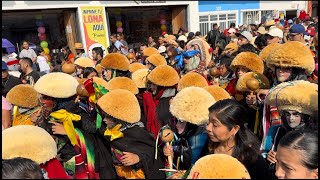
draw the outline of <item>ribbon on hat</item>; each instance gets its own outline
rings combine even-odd
[[[107,128],[104,134],[106,136],[111,136],[110,142],[111,141],[112,141],[116,139],[120,138],[124,136],[122,132],[121,133],[120,129],[122,125],[121,124],[117,124],[116,126],[111,129]]]
[[[259,86],[265,85],[264,81],[263,83],[262,80],[259,78],[258,74],[254,73],[253,76],[259,83]]]
[[[100,114],[101,113],[97,113],[96,124],[96,129],[99,129],[101,126],[102,122],[102,118]]]
[[[90,94],[94,93],[95,91],[94,90],[93,83],[93,79],[91,78],[92,79],[87,79],[86,82],[85,80],[83,84],[85,88],[88,92]]]
[[[184,52],[181,52],[177,47],[176,50],[178,53],[178,54],[175,58],[175,59],[177,62],[178,67],[181,68],[183,67],[183,62],[185,57],[192,57],[198,54],[199,53],[201,52],[198,50],[192,50]]]
[[[94,91],[95,89],[95,94],[94,94],[89,97],[89,101],[91,101],[95,103],[96,105],[97,99],[97,98],[99,95],[100,94],[104,95],[109,92],[109,91],[102,86],[103,85],[98,85],[95,83],[93,83]],[[102,118],[97,108],[96,109],[97,113],[96,124],[96,129],[99,129],[101,126],[102,122]]]
[[[63,125],[68,137],[69,138],[72,145],[74,145],[78,144],[76,137],[76,132],[74,128],[72,120],[73,121],[79,121],[81,118],[81,116],[69,112],[64,109],[61,109],[57,111],[51,113],[50,116],[63,123]]]
[[[14,121],[19,113],[18,108],[19,107],[15,105],[13,108],[13,119]]]
[[[103,95],[104,95],[108,92],[110,92],[101,85],[97,85],[96,83],[93,83],[93,85],[95,93],[99,93]]]

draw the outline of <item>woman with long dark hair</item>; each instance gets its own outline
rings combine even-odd
[[[69,47],[70,46],[66,46],[62,48],[62,53],[64,54],[64,58],[67,63],[72,64],[74,63],[75,56],[71,51]]]
[[[258,178],[261,179],[268,179],[267,171],[268,167],[265,161],[259,153],[260,144],[258,139],[253,132],[252,132],[245,126],[248,116],[245,108],[235,100],[231,99],[227,99],[218,101],[209,108],[209,123],[206,128],[210,140],[209,147],[209,154],[227,154],[232,156],[236,158],[245,165],[249,172],[250,176],[254,179]]]

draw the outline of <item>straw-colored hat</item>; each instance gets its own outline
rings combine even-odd
[[[65,63],[62,65],[62,72],[69,74],[73,74],[76,70],[74,65],[73,64]]]
[[[264,62],[266,62],[266,60],[270,54],[272,52],[280,47],[282,45],[279,43],[273,43],[268,45],[262,49],[259,55],[263,61]]]
[[[75,49],[84,49],[82,43],[75,43]]]
[[[146,88],[147,86],[147,76],[149,72],[149,70],[147,69],[142,69],[135,71],[132,75],[132,79],[138,88]]]
[[[238,51],[238,47],[237,43],[236,43],[230,42],[232,43],[227,44],[225,47],[224,51],[227,51],[231,53],[231,54],[237,51]]]
[[[14,105],[21,107],[28,108],[33,108],[39,105],[38,94],[34,87],[28,84],[20,84],[15,86],[8,92],[6,97],[7,101]]]
[[[46,95],[51,97],[58,98],[68,98],[76,94],[76,90],[79,83],[78,82],[75,78],[65,73],[57,72],[53,72],[43,76],[38,80],[34,86],[34,88],[38,93]]]
[[[148,47],[144,49],[143,52],[143,56],[147,56],[148,57],[154,54],[160,54],[158,50],[156,48],[152,47]]]
[[[208,82],[207,81],[203,76],[196,72],[188,72],[188,73],[181,77],[180,81],[179,79],[177,90],[179,91],[187,87],[195,86],[196,87],[204,87],[208,86]]]
[[[128,71],[130,63],[128,59],[125,55],[118,53],[111,53],[107,55],[106,55],[101,62],[101,64],[104,68],[108,69],[112,69],[124,71]]]
[[[139,121],[141,117],[141,113],[140,106],[137,99],[134,94],[127,90],[121,89],[118,89],[111,91],[104,95],[99,99],[97,103],[98,105],[104,112],[113,117],[128,123],[135,123]]]
[[[240,161],[233,157],[229,155],[223,154],[210,154],[212,155],[207,155],[197,160],[191,170],[187,178],[188,179],[251,179],[250,175],[247,169],[246,168]]]
[[[101,74],[104,68],[101,64],[97,64],[95,67],[95,68],[99,75],[100,74]]]
[[[231,99],[231,96],[230,95],[226,90],[221,87],[217,85],[210,85],[212,86],[207,86],[203,88],[208,91],[214,98],[217,101],[227,99]]]
[[[271,89],[266,98],[266,103],[269,105],[276,106],[280,110],[292,110],[296,111],[300,113],[311,115],[311,116],[317,114],[318,110],[318,85],[307,81],[301,80],[297,80],[299,81],[284,82],[276,86],[275,88]]]
[[[90,58],[84,57],[79,57],[81,58],[77,58],[74,63],[74,64],[79,66],[83,68],[90,67],[94,67],[94,63]]]
[[[257,32],[261,34],[265,34],[269,32],[265,30],[265,27],[261,26],[260,26],[257,31]]]
[[[244,66],[245,67],[253,72],[263,73],[264,69],[264,65],[262,60],[257,54],[250,52],[241,52],[234,58],[230,66],[230,68],[234,71],[236,71],[236,68],[240,66]]]
[[[112,79],[107,83],[106,89],[108,89],[110,91],[117,89],[124,89],[129,91],[134,94],[138,94],[139,91],[138,88],[132,79],[125,77],[116,77]]]
[[[163,86],[168,87],[173,86],[177,84],[179,80],[179,76],[176,70],[170,66],[166,65],[161,65],[159,66],[158,66],[150,72],[148,76],[147,77],[148,80],[152,83],[159,86]]]
[[[290,41],[288,42],[283,44],[273,51],[268,57],[266,62],[267,66],[273,70],[275,66],[284,67],[294,67],[306,70],[307,73],[310,74],[314,71],[315,67],[315,62],[313,57],[309,48],[302,43],[297,41]]]
[[[174,117],[175,116],[178,120],[184,121],[197,125],[201,125],[207,123],[209,120],[209,107],[215,103],[216,101],[212,95],[204,89],[199,87],[189,87],[182,89],[172,100],[170,106],[170,111]]]
[[[165,58],[160,54],[154,54],[145,59],[148,61],[148,62],[155,66],[163,65],[167,65],[167,62]]]
[[[36,126],[30,125],[21,125],[17,126],[11,127],[2,131],[2,159],[10,159],[20,157],[31,159],[39,164],[43,164],[52,159],[56,157],[57,153],[57,145],[52,137],[47,131],[42,128]]]
[[[146,66],[140,63],[133,63],[129,65],[129,71],[132,73],[138,70],[143,69],[148,69]]]

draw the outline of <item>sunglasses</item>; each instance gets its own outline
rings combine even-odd
[[[287,36],[292,37],[294,37],[298,35],[300,34],[298,34],[291,33]]]

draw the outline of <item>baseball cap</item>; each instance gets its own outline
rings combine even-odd
[[[308,34],[305,30],[304,26],[300,24],[295,24],[293,25],[292,25],[289,31],[291,33],[299,33],[297,34],[303,33],[304,35],[308,35]]]
[[[267,34],[271,36],[276,37],[283,38],[283,31],[280,29],[275,27],[275,28],[270,29],[268,33]]]
[[[6,62],[2,61],[2,70],[8,70],[8,66],[7,66]]]
[[[228,33],[235,33],[237,31],[233,28],[230,28],[228,31]]]
[[[248,31],[243,31],[241,34],[239,33],[234,34],[238,37],[241,35],[245,37],[249,42],[251,42],[253,37],[251,33]]]
[[[288,22],[289,24],[293,24],[293,20],[291,19],[289,19]]]

